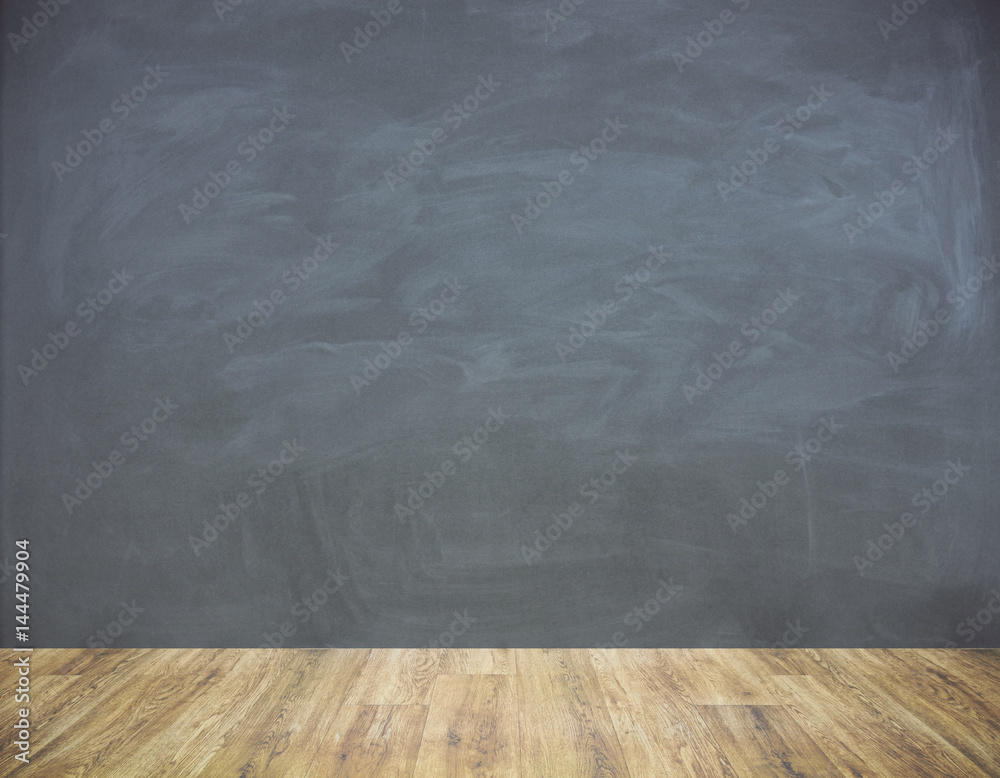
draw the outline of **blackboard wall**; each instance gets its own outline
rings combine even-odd
[[[232,0],[4,2],[2,108],[3,645],[15,644],[14,542],[29,540],[31,646],[522,646],[527,647],[1000,646],[1000,546],[998,458],[997,25],[989,3],[750,0],[587,2]]]

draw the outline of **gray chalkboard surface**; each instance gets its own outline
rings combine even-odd
[[[242,0],[18,0],[3,3],[2,146],[2,645],[75,646],[418,646],[499,647],[1000,646],[1000,547],[998,453],[997,14],[989,2],[942,0],[793,2],[789,0]],[[16,600],[17,559],[29,568],[30,600]]]

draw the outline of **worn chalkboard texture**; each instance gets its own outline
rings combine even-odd
[[[2,644],[39,646],[886,647],[1000,646],[997,188],[1000,181],[997,8],[971,0],[529,0],[17,0],[3,3],[2,144]],[[18,551],[30,567],[28,620],[15,591]]]

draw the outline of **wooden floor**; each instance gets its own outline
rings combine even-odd
[[[27,655],[5,650],[0,675],[3,747],[0,776],[213,776],[510,776],[574,778],[586,776],[742,776],[890,776],[894,778],[1000,776],[1000,650],[259,650],[37,650],[30,654],[30,765],[15,762],[15,657]]]

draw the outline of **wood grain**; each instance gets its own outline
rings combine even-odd
[[[916,718],[906,713],[904,704],[887,709],[880,696],[859,685],[846,686],[829,676],[781,676],[775,680],[789,692],[782,702],[808,726],[809,733],[839,767],[848,765],[860,775],[919,776],[971,776],[983,774],[968,758],[949,745]]]
[[[526,650],[519,649],[517,653],[519,710],[522,775],[549,776],[628,776],[623,755],[588,651],[582,649]]]
[[[351,688],[345,701],[346,705],[428,705],[441,650],[374,649]]]
[[[752,650],[676,649],[681,661],[674,663],[684,699],[693,705],[768,705],[776,702],[772,689],[770,668]]]
[[[483,650],[255,649],[225,650],[39,649],[31,653],[30,765],[15,763],[14,728],[19,708],[10,692],[0,696],[0,773],[26,776],[279,776],[526,776],[623,776],[704,776],[738,778],[809,776],[1000,777],[1000,652],[989,650],[664,650],[550,649]],[[15,653],[7,651],[2,675],[11,691]]]
[[[512,778],[519,775],[519,742],[515,682],[510,675],[438,675],[421,744],[414,778],[446,778],[468,776],[479,778]]]
[[[225,747],[226,737],[236,721],[243,723],[254,707],[265,706],[273,683],[282,683],[284,666],[281,655],[273,656],[268,651],[249,651],[241,655],[238,662],[227,672],[195,679],[188,675],[183,676],[199,686],[198,695],[174,722],[165,741],[174,745],[173,749],[163,749],[164,742],[153,741],[136,755],[148,776],[164,776],[181,774],[186,771],[196,775],[211,760],[217,751]]]
[[[514,651],[510,649],[442,649],[440,665],[438,672],[445,675],[458,674],[513,674],[515,670]]]
[[[841,773],[814,741],[797,723],[791,714],[778,706],[703,706],[699,711],[722,750],[727,754],[739,775],[767,778],[793,778],[808,776],[840,778]]]
[[[380,705],[355,706],[343,705],[332,725],[330,733],[304,775],[325,778],[385,776],[389,778],[413,775],[428,707],[420,705]],[[301,773],[287,773],[294,776]]]
[[[851,674],[883,711],[890,712],[904,720],[913,715],[918,722],[910,725],[928,732],[954,747],[988,774],[1000,774],[1000,699],[987,700],[978,690],[969,688],[956,676],[952,676],[916,651],[877,651],[877,672],[866,672],[874,663],[865,661],[854,652],[847,650],[830,651],[834,656],[833,665]],[[911,690],[903,702],[897,697],[900,687]],[[957,720],[962,726],[953,726]]]
[[[261,775],[281,772],[271,769],[272,763],[285,764],[288,760],[282,759],[296,734],[301,732],[300,718],[308,719],[322,693],[322,666],[327,664],[325,651],[307,650],[301,653],[297,662],[284,664],[266,684],[264,693],[257,704],[243,714],[239,730],[225,732],[217,742],[214,757],[205,763],[204,773],[208,775]],[[293,761],[299,762],[303,755],[298,753]]]
[[[599,681],[629,769],[635,775],[696,775],[717,778],[734,778],[737,774],[695,708],[683,701],[675,668],[668,652],[596,649],[591,652]]]

